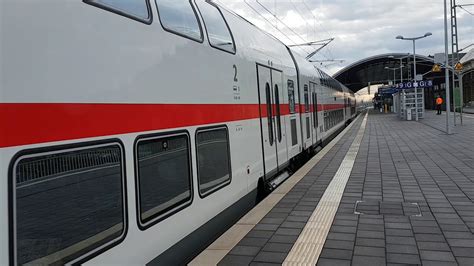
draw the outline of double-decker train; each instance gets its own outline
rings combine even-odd
[[[185,263],[195,255],[190,247],[197,244],[205,245],[226,227],[226,221],[236,219],[255,202],[258,190],[274,188],[288,176],[288,170],[300,159],[328,140],[356,116],[356,102],[352,92],[276,39],[235,14],[209,1],[187,0],[2,0],[0,7],[0,265],[15,264],[48,265],[53,264],[133,265]]]

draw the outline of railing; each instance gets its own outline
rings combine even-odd
[[[119,149],[114,147],[105,147],[92,150],[88,150],[46,155],[35,158],[27,159],[23,159],[18,165],[16,169],[16,181],[17,185],[39,180],[54,176],[61,175],[69,173],[88,169],[100,166],[101,167],[120,163],[121,157]]]

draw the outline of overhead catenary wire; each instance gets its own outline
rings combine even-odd
[[[474,13],[471,12],[465,8],[461,5],[457,6],[469,14],[473,16],[474,16]]]
[[[284,36],[291,42],[294,44],[297,44],[294,40],[287,36],[287,34],[286,34],[277,27],[274,25],[262,14],[251,5],[246,1],[248,0],[244,0],[244,3],[248,6],[257,14],[265,20],[268,24],[274,28]],[[297,47],[304,53],[308,53],[306,50],[300,47]]]
[[[290,0],[291,5],[295,8],[296,13],[302,18],[304,22],[309,28],[313,28],[314,38],[316,38],[315,24],[315,20],[312,27],[308,22],[307,21],[307,20],[302,14],[298,8],[294,3],[293,0]]]
[[[293,33],[304,42],[307,42],[301,35],[296,32],[284,22],[280,19],[274,14],[266,7],[257,0],[256,0],[256,4],[257,3],[263,8],[271,15],[276,18],[276,19]],[[311,53],[304,49],[308,54]]]

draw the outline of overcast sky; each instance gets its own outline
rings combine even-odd
[[[420,36],[427,32],[433,32],[432,36],[416,42],[417,54],[430,55],[444,51],[444,35],[443,0],[257,0],[214,0],[244,17],[261,28],[269,32],[287,44],[301,43],[334,37],[335,41],[313,58],[317,60],[337,59],[346,60],[342,63],[325,63],[323,70],[331,74],[349,64],[369,56],[385,53],[394,52],[408,53],[412,51],[412,43],[408,41],[396,40],[394,36],[401,35],[408,37]],[[458,25],[460,49],[474,42],[474,16],[468,13],[474,13],[474,6],[465,6],[468,12],[458,8]],[[272,12],[295,32],[298,36],[275,18],[265,8]],[[457,0],[457,4],[473,4],[474,0]],[[300,50],[301,54],[311,51],[307,47],[305,52]]]

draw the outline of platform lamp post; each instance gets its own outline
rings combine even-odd
[[[413,57],[414,75],[414,79],[415,83],[417,81],[416,76],[417,75],[416,70],[416,49],[415,44],[416,40],[418,40],[432,35],[432,33],[430,32],[428,32],[423,35],[423,36],[408,38],[406,38],[400,35],[395,38],[397,39],[404,40],[408,40],[413,42]],[[415,88],[415,113],[416,121],[418,121],[418,109],[417,104],[418,106],[417,92],[417,88]]]

